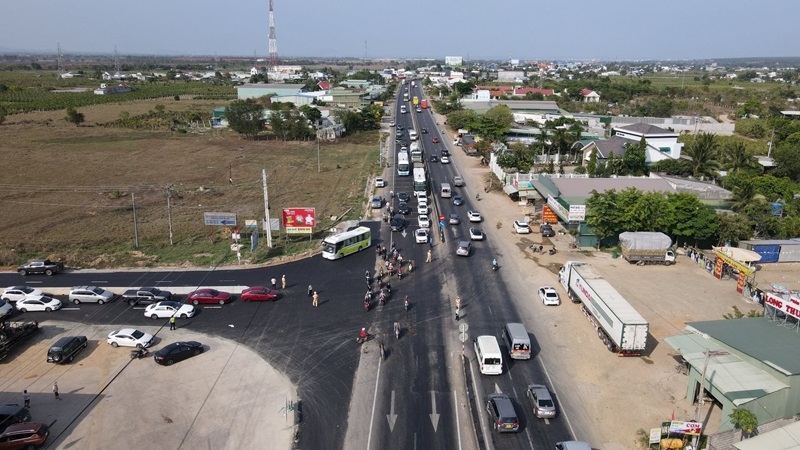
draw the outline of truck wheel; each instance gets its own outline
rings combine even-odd
[[[606,345],[607,345],[607,347],[610,352],[614,352],[616,347],[614,343],[609,341]]]
[[[598,328],[597,332],[599,339],[604,340],[604,332],[600,329]]]
[[[48,276],[52,276],[54,273],[51,269],[47,269],[45,272],[46,275]]]
[[[23,269],[22,269],[18,271],[19,275],[23,276],[23,277],[27,275],[27,271]]]

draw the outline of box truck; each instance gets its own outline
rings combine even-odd
[[[675,252],[671,249],[672,241],[670,237],[663,233],[657,232],[624,232],[619,235],[619,239],[622,251],[623,258],[629,262],[639,265],[654,264],[661,264],[670,265],[675,263]]]

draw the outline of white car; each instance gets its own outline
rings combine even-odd
[[[514,221],[514,229],[517,234],[528,234],[532,233],[530,228],[526,222],[518,221]]]
[[[420,215],[426,215],[429,213],[429,209],[427,203],[420,203],[417,208],[417,213]]]
[[[128,347],[147,348],[153,343],[153,336],[149,334],[136,329],[127,328],[111,332],[107,338],[107,342],[113,347],[124,346]]]
[[[375,186],[378,187],[385,187],[385,182],[382,177],[376,177],[375,182]]]
[[[192,317],[195,313],[195,306],[188,304],[184,304],[172,301],[163,301],[146,306],[144,314],[145,316],[155,319],[172,317],[173,315],[180,318],[187,318]]]
[[[430,228],[431,225],[429,217],[426,215],[422,215],[418,216],[418,226],[421,228]]]
[[[473,240],[482,240],[484,239],[484,235],[482,231],[479,227],[471,227],[469,230],[470,239]]]
[[[443,164],[449,164],[450,162],[450,160],[448,156],[441,156],[440,161]]]
[[[1,297],[5,302],[16,302],[21,300],[38,298],[44,295],[42,291],[28,286],[13,286],[5,289]]]
[[[427,204],[428,202],[428,198],[427,193],[423,192],[417,192],[416,195],[418,203],[423,203]]]
[[[20,312],[35,311],[42,311],[49,312],[60,309],[62,306],[62,301],[46,296],[41,296],[37,298],[21,300],[17,302],[15,306]]]
[[[467,214],[470,222],[481,222],[482,220],[481,214],[479,212],[470,210]]]
[[[464,186],[464,182],[462,177],[460,176],[455,176],[453,179],[453,185],[457,187],[462,187]]]
[[[429,242],[429,234],[427,229],[420,228],[415,231],[415,242],[418,244],[425,244]]]
[[[8,317],[12,314],[13,310],[13,309],[12,305],[8,302],[1,300],[0,301],[0,320]]]
[[[552,287],[542,287],[538,289],[539,296],[542,301],[544,305],[548,306],[552,305],[557,306],[560,304],[560,298],[556,290]]]
[[[115,295],[113,292],[94,286],[79,286],[71,289],[69,296],[69,300],[75,304],[79,304],[82,302],[90,302],[97,303],[101,305],[114,299]]]

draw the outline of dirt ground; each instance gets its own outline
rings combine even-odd
[[[163,104],[168,111],[187,110],[209,111],[221,102],[163,99],[79,108],[87,120],[80,128],[64,121],[64,111],[39,112],[9,116],[0,127],[0,165],[4,173],[0,197],[3,219],[0,228],[0,265],[14,265],[27,258],[50,256],[65,260],[70,267],[110,267],[116,265],[148,265],[163,262],[208,266],[211,252],[227,248],[229,231],[204,227],[203,212],[236,212],[239,221],[262,218],[265,210],[260,170],[267,168],[271,216],[275,219],[284,207],[316,207],[318,225],[325,227],[327,217],[341,215],[352,206],[357,216],[367,178],[377,165],[378,137],[372,134],[321,144],[319,173],[316,142],[248,141],[229,130],[181,133],[164,130],[139,130],[100,127],[95,124],[116,119],[123,110],[133,116],[153,110],[156,104]],[[168,184],[174,188],[171,203],[175,246],[169,247]],[[134,253],[134,194],[140,249]]]

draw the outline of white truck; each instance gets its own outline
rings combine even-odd
[[[598,336],[610,351],[624,356],[637,355],[646,349],[649,324],[628,302],[623,296],[588,263],[576,261],[567,261],[559,272],[559,279],[573,303],[582,303],[582,312],[597,330]]]
[[[654,264],[661,264],[670,265],[675,263],[675,254],[672,249],[672,240],[668,235],[658,232],[624,232],[619,234],[619,239],[623,258],[629,262],[639,265]]]

